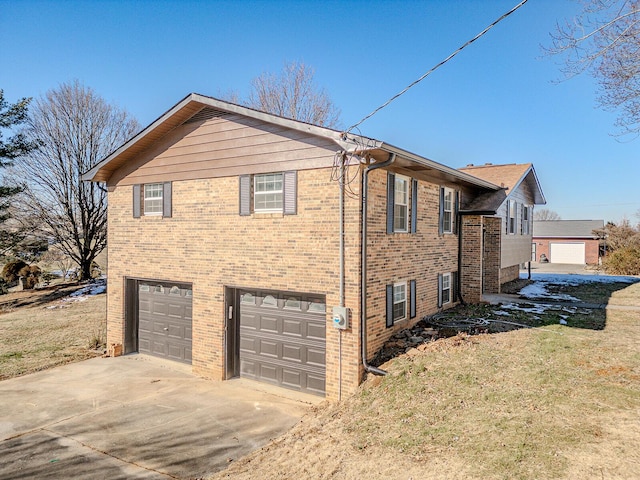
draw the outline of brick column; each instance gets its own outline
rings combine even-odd
[[[468,216],[462,216],[462,224],[461,228],[462,236],[462,247],[460,279],[461,281],[461,293],[465,302],[470,303],[479,303],[482,298],[482,266],[483,261],[482,248],[483,240],[482,221],[482,217],[478,215],[472,215]]]
[[[502,219],[498,217],[483,217],[484,229],[483,264],[484,289],[483,293],[494,294],[500,293],[501,245]]]

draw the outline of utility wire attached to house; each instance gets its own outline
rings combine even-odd
[[[489,30],[523,6],[529,0],[522,0],[520,3],[504,14],[492,23],[482,31],[464,44],[447,57],[405,88],[359,121],[348,128],[344,133],[345,135],[384,108],[396,99],[405,93],[414,86],[423,80],[436,70],[448,62],[465,48],[486,34]]]

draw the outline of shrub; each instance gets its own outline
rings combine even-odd
[[[7,263],[4,267],[2,271],[2,278],[10,284],[14,283],[18,280],[21,275],[21,270],[28,266],[24,261],[20,260],[14,260]]]
[[[41,272],[40,268],[36,265],[28,266],[25,265],[19,272],[19,276],[24,278],[24,285],[23,285],[25,289],[31,289],[35,288],[36,284],[38,283]]]
[[[608,273],[620,275],[640,275],[640,245],[636,244],[620,248],[612,252],[605,258],[604,265],[606,272]]]

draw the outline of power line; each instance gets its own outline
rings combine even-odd
[[[381,110],[387,106],[396,99],[405,93],[414,86],[423,80],[436,70],[445,64],[459,53],[465,48],[483,36],[492,28],[524,5],[529,0],[522,0],[520,3],[504,14],[478,34],[460,47],[447,57],[401,91],[356,123],[347,129],[344,133],[348,133]]]

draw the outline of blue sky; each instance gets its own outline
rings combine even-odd
[[[245,97],[252,78],[265,71],[278,72],[285,61],[302,61],[316,68],[316,83],[324,87],[341,110],[343,127],[353,124],[459,47],[520,0],[330,1],[50,1],[0,0],[0,86],[10,102],[24,96],[37,97],[62,83],[77,79],[111,102],[125,108],[146,126],[191,91],[217,97],[233,89]],[[640,209],[639,166],[640,139],[624,143],[613,137],[615,114],[595,108],[596,84],[586,75],[559,84],[558,59],[545,57],[541,51],[556,23],[577,13],[580,4],[567,0],[532,0],[409,92],[360,126],[362,133],[456,168],[471,164],[533,162],[548,202],[547,207],[567,219],[639,220],[635,215]]]

